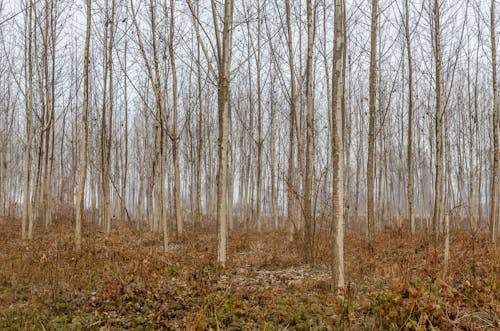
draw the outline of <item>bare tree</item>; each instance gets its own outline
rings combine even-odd
[[[30,219],[30,191],[31,169],[31,150],[33,135],[32,135],[33,91],[33,77],[32,54],[32,43],[33,25],[32,27],[33,5],[32,0],[30,0],[26,10],[29,11],[27,29],[27,37],[24,42],[27,43],[27,50],[25,56],[25,60],[28,68],[25,86],[26,90],[25,97],[26,121],[26,144],[24,152],[24,168],[23,173],[24,177],[23,200],[22,223],[22,228],[21,233],[23,239],[31,238],[32,233],[28,232],[28,223],[30,223],[29,229],[32,229],[32,219]]]
[[[295,72],[293,48],[293,37],[291,25],[291,17],[290,0],[285,0],[286,21],[287,37],[288,60],[290,75],[290,116],[288,150],[288,160],[287,183],[287,216],[290,234],[290,241],[293,237],[296,227],[294,209],[295,211],[294,194],[294,185],[295,181],[294,177],[295,163],[295,138],[294,134],[296,125],[296,103]]]
[[[170,25],[169,48],[169,53],[172,75],[172,82],[173,120],[172,118],[173,123],[171,135],[172,143],[172,148],[174,168],[174,202],[175,216],[177,232],[177,236],[182,236],[183,230],[183,224],[181,212],[180,187],[180,178],[179,159],[178,144],[179,140],[177,124],[178,120],[177,91],[177,75],[174,50],[174,0],[170,0]]]
[[[261,5],[260,0],[257,0],[257,48],[255,51],[257,78],[257,160],[256,179],[257,183],[256,188],[256,213],[255,217],[257,222],[258,231],[262,231],[262,220],[261,216],[262,202],[262,184],[263,176],[262,172],[263,142],[263,136],[262,119],[263,115],[262,104],[262,78],[261,80],[262,72],[262,42]],[[250,33],[248,37],[252,37]]]
[[[165,166],[166,156],[165,131],[166,115],[164,112],[164,93],[162,93],[162,88],[159,65],[159,61],[156,32],[156,0],[150,0],[150,7],[151,44],[153,55],[153,66],[147,55],[143,40],[141,30],[137,18],[133,0],[130,1],[133,22],[136,31],[139,48],[146,70],[147,75],[152,87],[155,99],[156,115],[157,125],[155,125],[155,157],[152,163],[153,175],[156,169],[159,176],[159,181],[158,190],[156,198],[157,206],[156,210],[158,212],[163,234],[163,247],[164,251],[168,251],[168,228],[165,197]],[[152,202],[153,186],[148,189],[150,189],[148,201]],[[153,180],[150,185],[154,186]],[[149,209],[153,209],[152,204]],[[154,178],[150,177],[151,181]]]
[[[313,68],[314,29],[314,17],[312,0],[307,0],[306,4],[307,8],[307,46],[306,69],[306,158],[304,182],[304,231],[304,250],[306,263],[312,263],[313,255],[313,241],[312,224],[314,216],[312,201],[312,191],[314,148],[314,126],[313,93],[313,78],[312,74]]]
[[[267,19],[266,24],[269,46],[269,51],[271,59],[271,65],[269,71],[270,79],[269,104],[270,109],[269,138],[270,170],[271,184],[270,182],[271,190],[271,206],[273,223],[275,228],[279,228],[278,211],[278,193],[276,169],[276,134],[277,122],[276,107],[275,103],[276,101],[275,97],[276,93],[275,89],[276,83],[277,69],[279,65],[276,60],[275,47],[271,37],[271,33]]]
[[[102,107],[100,141],[101,145],[100,151],[101,155],[101,187],[102,195],[101,199],[102,217],[102,222],[108,235],[111,231],[111,214],[110,209],[111,199],[110,195],[111,173],[111,152],[113,121],[113,106],[114,102],[113,81],[113,53],[115,29],[114,30],[115,20],[115,0],[111,1],[111,8],[109,8],[109,0],[106,0],[105,7],[105,26],[104,41],[105,53],[103,77]],[[111,15],[109,12],[111,9]]]
[[[410,226],[410,231],[413,236],[415,232],[414,197],[413,192],[414,188],[413,159],[412,146],[413,148],[413,131],[412,133],[413,125],[413,63],[411,45],[409,6],[409,0],[405,0],[405,36],[407,56],[408,76],[408,118],[407,157],[407,169],[408,173],[407,190],[408,215]]]
[[[434,0],[433,9],[433,39],[435,66],[435,83],[436,103],[435,124],[436,146],[435,179],[435,188],[433,222],[433,236],[434,244],[437,245],[439,233],[439,225],[441,224],[443,203],[443,164],[444,160],[443,139],[443,119],[442,96],[442,61],[441,46],[440,27],[439,0]]]
[[[230,81],[231,48],[233,10],[233,0],[225,0],[224,5],[224,15],[222,37],[222,43],[216,23],[216,35],[218,59],[218,131],[218,160],[217,183],[217,213],[218,235],[218,262],[225,267],[227,258],[227,229],[226,206],[225,202],[227,193],[227,158],[229,121]],[[212,4],[214,20],[216,20],[215,2],[212,0]]]
[[[375,151],[375,121],[376,113],[377,65],[376,61],[377,57],[378,4],[378,0],[372,0],[371,26],[370,61],[369,86],[369,122],[368,145],[367,176],[367,216],[368,236],[372,241],[374,233],[375,218],[374,211],[374,175],[375,169],[374,165]]]
[[[123,160],[122,161],[122,171],[120,197],[120,218],[123,222],[128,215],[126,202],[127,200],[127,186],[128,172],[129,150],[129,132],[128,109],[128,81],[126,77],[123,83],[124,103],[124,126],[124,149],[122,153]],[[124,36],[124,44],[123,53],[124,51],[123,68],[124,74],[127,75],[128,36]],[[128,30],[128,22],[125,29]]]
[[[497,69],[496,39],[495,22],[495,0],[491,0],[490,9],[490,23],[491,45],[492,69],[493,106],[493,165],[492,172],[491,191],[490,222],[489,226],[490,230],[490,239],[492,243],[496,243],[496,222],[498,203],[497,198],[499,187],[499,158],[500,158],[498,130],[499,130],[499,118],[500,114],[498,96]]]
[[[332,149],[333,171],[333,230],[333,275],[336,287],[343,289],[345,286],[344,263],[344,163],[343,159],[344,135],[342,121],[342,113],[345,90],[344,80],[345,70],[344,62],[345,50],[345,34],[344,21],[345,19],[344,0],[335,0],[335,16],[334,23],[335,39],[333,80],[332,115]]]
[[[203,137],[203,101],[201,69],[200,43],[197,41],[197,68],[198,108],[197,136],[196,165],[196,222],[201,224],[202,212],[202,205],[201,198],[202,190],[201,185],[202,173],[201,175],[202,161]],[[199,15],[199,1],[197,5],[196,15]]]
[[[86,5],[86,31],[85,38],[84,61],[83,76],[84,80],[83,87],[83,94],[82,127],[81,163],[80,166],[80,178],[78,188],[76,211],[75,234],[75,245],[76,251],[80,251],[82,244],[82,222],[84,207],[85,188],[87,173],[87,161],[88,153],[87,149],[88,131],[88,118],[87,120],[89,104],[89,59],[90,41],[91,19],[91,0],[87,0]]]

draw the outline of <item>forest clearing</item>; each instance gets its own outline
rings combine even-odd
[[[109,237],[92,226],[84,231],[85,245],[81,253],[74,253],[72,228],[60,222],[31,242],[23,243],[18,240],[18,227],[12,224],[1,224],[0,241],[0,329],[79,330],[115,330],[122,329],[145,330],[169,329],[206,330],[361,330],[497,330],[500,326],[500,255],[481,233],[476,236],[466,231],[451,231],[450,261],[447,274],[443,273],[443,251],[435,251],[427,233],[421,233],[411,238],[401,231],[386,229],[376,236],[372,254],[365,236],[348,231],[346,237],[346,276],[349,281],[344,291],[338,295],[333,291],[329,264],[331,243],[323,237],[317,244],[317,259],[313,267],[306,266],[300,259],[301,246],[287,240],[286,231],[267,230],[262,232],[238,230],[230,234],[228,264],[224,270],[215,262],[216,234],[213,228],[189,229],[188,234],[173,242],[168,252],[163,254],[161,236],[157,233],[139,232],[122,223]]]

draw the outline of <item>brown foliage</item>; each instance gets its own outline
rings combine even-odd
[[[402,329],[498,329],[500,325],[500,252],[482,236],[474,238],[466,232],[452,232],[450,270],[447,276],[441,274],[442,251],[435,251],[428,235],[419,233],[414,239],[389,229],[375,237],[373,257],[369,253],[369,244],[363,235],[348,232],[346,243],[346,275],[349,287],[338,297],[330,288],[329,266],[331,247],[326,235],[318,240],[315,268],[310,268],[300,263],[300,243],[287,241],[287,231],[252,232],[236,231],[230,234],[228,267],[222,270],[216,263],[216,236],[214,227],[207,227],[196,231],[189,229],[180,241],[172,244],[169,252],[162,253],[161,234],[135,231],[122,223],[110,237],[92,227],[85,229],[84,246],[81,253],[75,253],[73,247],[73,227],[60,222],[47,232],[37,228],[38,237],[28,244],[21,241],[17,223],[2,224],[0,235],[0,329],[200,329]]]

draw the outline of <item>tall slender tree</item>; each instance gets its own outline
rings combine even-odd
[[[227,170],[229,117],[230,85],[231,47],[233,11],[233,0],[224,0],[224,13],[222,37],[222,42],[220,39],[218,28],[216,28],[217,51],[218,53],[218,79],[217,83],[218,87],[218,159],[217,182],[217,213],[218,235],[218,262],[224,267],[226,266],[227,256],[227,224],[226,209],[227,187]],[[213,16],[215,22],[217,16],[215,0],[212,0]]]
[[[101,167],[102,213],[102,219],[107,235],[111,232],[111,195],[110,191],[111,177],[111,152],[113,121],[114,92],[113,69],[113,54],[115,30],[114,28],[115,22],[115,0],[111,1],[111,8],[109,8],[109,0],[106,0],[106,10],[105,33],[104,41],[105,43],[105,63],[103,83],[102,113],[101,122]]]
[[[304,182],[304,250],[306,263],[313,263],[313,236],[312,227],[313,219],[312,188],[314,165],[314,120],[313,97],[313,59],[314,37],[314,17],[312,0],[307,0],[306,4],[307,8],[307,46],[306,69],[306,158]]]
[[[439,233],[439,225],[441,224],[443,203],[443,166],[444,160],[443,137],[443,117],[442,94],[442,60],[441,45],[440,22],[440,5],[439,0],[434,0],[432,13],[433,17],[433,38],[435,69],[435,96],[436,100],[435,125],[436,152],[435,171],[435,183],[434,208],[432,228],[434,245],[437,245]]]
[[[405,29],[405,34],[408,74],[408,115],[407,157],[407,169],[408,173],[407,190],[408,217],[410,225],[410,231],[412,235],[415,233],[414,196],[413,192],[414,188],[413,159],[412,147],[413,149],[413,131],[412,133],[413,125],[413,62],[411,45],[409,5],[409,0],[405,0],[405,21],[404,25]]]
[[[263,115],[262,104],[262,82],[261,78],[262,66],[262,36],[261,29],[262,31],[261,18],[261,5],[260,0],[257,0],[257,40],[256,59],[257,81],[257,132],[257,169],[256,174],[257,178],[256,197],[256,215],[258,231],[262,230],[261,208],[262,200],[262,164],[263,146],[262,119]]]
[[[26,81],[25,86],[26,90],[25,97],[26,121],[26,145],[24,151],[24,168],[23,172],[24,176],[23,201],[22,220],[22,227],[21,234],[23,239],[26,239],[30,237],[28,230],[29,223],[34,222],[30,217],[30,193],[31,171],[31,149],[33,137],[32,129],[33,97],[33,76],[32,53],[32,40],[33,28],[32,24],[33,18],[33,4],[32,0],[29,0],[27,11],[28,22],[26,26],[27,31],[25,43],[27,43],[25,56],[25,60],[27,65]]]
[[[343,155],[344,143],[343,139],[344,135],[342,121],[342,113],[345,90],[344,80],[345,70],[344,62],[345,50],[345,34],[344,23],[345,17],[344,0],[335,0],[334,32],[335,32],[333,67],[334,66],[333,74],[332,121],[332,150],[333,172],[333,229],[333,275],[336,287],[343,289],[345,286],[344,263],[344,166]]]
[[[368,236],[371,242],[373,239],[375,223],[374,204],[374,185],[375,167],[374,163],[375,157],[375,128],[376,106],[377,74],[377,42],[378,20],[378,0],[372,0],[371,27],[370,59],[369,80],[369,122],[368,145],[367,174],[367,224]]]
[[[126,201],[127,203],[127,189],[128,171],[129,149],[129,131],[128,124],[129,126],[128,115],[128,82],[126,78],[123,83],[124,103],[124,149],[121,156],[123,157],[122,166],[122,172],[120,196],[120,218],[123,222],[128,215]],[[126,76],[127,75],[128,45],[128,36],[124,36],[124,45],[123,52],[124,56],[123,61],[123,70]],[[127,21],[125,30],[128,30],[128,23]]]
[[[490,7],[490,23],[491,45],[492,71],[493,106],[493,166],[492,171],[490,213],[489,227],[490,233],[490,239],[492,243],[496,243],[496,221],[498,204],[497,197],[499,190],[499,161],[500,157],[499,144],[499,120],[500,115],[498,95],[497,70],[496,38],[495,9],[495,0],[491,0]]]
[[[174,168],[174,204],[176,227],[177,231],[176,233],[179,238],[183,233],[183,224],[181,212],[180,184],[181,186],[179,163],[179,149],[178,118],[177,83],[177,74],[174,50],[174,38],[175,34],[174,15],[174,0],[170,0],[170,22],[169,49],[169,53],[172,76],[172,101],[173,119],[171,136],[172,144],[172,149]]]
[[[293,237],[296,227],[295,212],[294,214],[295,206],[294,190],[295,178],[295,136],[294,136],[296,124],[296,97],[295,76],[294,55],[293,51],[294,49],[292,28],[291,21],[291,15],[290,0],[285,0],[285,10],[286,22],[287,40],[288,62],[290,74],[290,119],[289,130],[288,153],[287,185],[287,216],[289,227],[290,241]]]
[[[201,170],[202,166],[203,136],[203,101],[202,80],[201,57],[200,55],[201,51],[201,47],[199,42],[197,42],[197,83],[198,110],[197,133],[196,167],[196,223],[201,223],[202,215],[202,204],[201,200],[202,190],[201,186],[202,180],[202,175]],[[199,15],[199,1],[197,3],[196,15]]]
[[[75,234],[75,245],[76,251],[80,251],[82,244],[82,222],[84,207],[85,188],[87,175],[87,161],[88,153],[87,149],[88,139],[88,119],[89,97],[89,61],[91,21],[91,0],[86,0],[86,30],[85,39],[84,58],[83,77],[84,81],[83,86],[83,94],[82,127],[81,163],[80,161],[80,176],[78,188],[76,211]]]

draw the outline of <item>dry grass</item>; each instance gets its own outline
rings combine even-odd
[[[449,275],[443,275],[441,270],[442,252],[434,249],[428,235],[420,234],[414,238],[387,229],[376,237],[373,255],[363,235],[348,232],[346,240],[346,275],[349,282],[346,291],[339,296],[331,291],[328,264],[330,260],[330,245],[326,235],[318,239],[317,260],[314,269],[301,264],[301,241],[288,242],[284,231],[270,231],[262,233],[238,231],[230,234],[230,259],[228,268],[222,270],[215,262],[216,237],[213,227],[188,231],[188,235],[173,243],[169,252],[161,252],[161,235],[154,233],[138,232],[121,223],[109,237],[92,227],[85,229],[85,246],[82,253],[74,253],[72,241],[73,229],[67,224],[56,224],[48,231],[37,229],[39,234],[33,242],[23,243],[19,237],[19,225],[10,223],[1,225],[0,238],[0,329],[73,329],[77,330],[164,329],[230,329],[234,330],[273,329],[303,330],[318,329],[389,329],[496,330],[500,328],[500,255],[498,247],[490,246],[483,235],[472,236],[467,232],[452,232]]]

